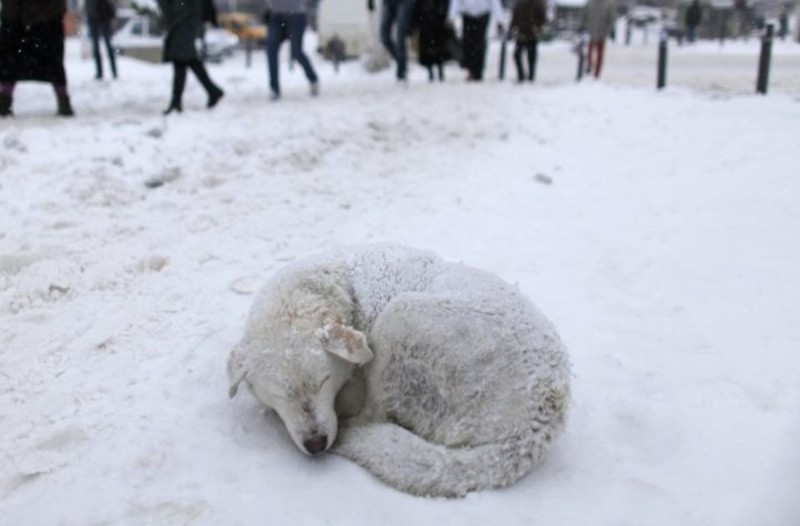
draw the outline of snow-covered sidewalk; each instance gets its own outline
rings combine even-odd
[[[575,85],[570,64],[561,81],[541,62],[541,85],[464,84],[455,68],[444,85],[423,83],[420,70],[408,90],[393,85],[390,72],[368,77],[352,63],[336,78],[323,68],[323,96],[311,100],[299,69],[285,73],[285,99],[269,105],[262,54],[249,71],[239,58],[210,69],[227,94],[213,113],[204,110],[204,94],[190,79],[182,116],[161,118],[169,83],[169,68],[120,60],[121,81],[110,84],[91,81],[91,64],[70,55],[70,77],[78,118],[55,120],[49,87],[20,84],[13,119],[0,121],[0,457],[0,515],[4,524],[292,524],[789,525],[798,521],[800,413],[800,308],[800,181],[797,177],[798,77],[764,98],[733,88],[656,92],[644,82],[625,82],[611,66],[624,49],[610,49],[608,79]],[[545,464],[513,487],[452,501],[418,499],[393,491],[341,457],[301,457],[274,416],[264,416],[249,396],[228,400],[223,361],[241,332],[254,290],[282,264],[325,246],[386,240],[419,247],[495,272],[518,285],[558,327],[572,354],[575,401],[566,433]],[[543,51],[543,60],[564,52],[556,46]],[[698,83],[715,82],[697,69]]]

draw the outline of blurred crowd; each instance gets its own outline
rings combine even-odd
[[[394,62],[397,82],[405,86],[408,81],[408,41],[412,34],[416,36],[416,58],[427,69],[429,81],[444,81],[445,62],[457,61],[465,71],[467,82],[480,82],[484,78],[488,35],[494,27],[502,39],[501,77],[504,71],[506,43],[513,45],[513,62],[518,83],[535,82],[538,46],[545,38],[548,11],[545,0],[502,0],[367,0],[364,9],[379,13],[379,41]],[[52,84],[57,102],[57,116],[74,116],[64,66],[65,0],[2,0],[0,23],[0,117],[12,115],[14,90],[19,81],[38,81]],[[162,60],[172,64],[173,71],[170,98],[164,114],[181,113],[184,88],[190,71],[206,91],[208,109],[214,108],[224,96],[224,90],[212,80],[204,64],[203,52],[196,44],[207,26],[220,26],[214,0],[156,0],[161,25],[164,29]],[[312,60],[303,50],[303,36],[310,23],[315,25],[317,1],[305,0],[264,0],[266,7],[263,17],[266,28],[259,34],[268,62],[268,84],[271,101],[281,99],[279,51],[287,40],[292,62],[301,67],[308,81],[310,96],[320,95],[320,82]],[[602,72],[607,38],[614,37],[619,10],[614,0],[587,0],[577,20],[581,46],[585,43],[586,71],[598,79]],[[112,38],[117,9],[116,0],[83,0],[82,8],[95,64],[95,79],[118,78],[117,63]],[[679,40],[694,43],[704,19],[704,9],[699,0],[692,0],[681,12]],[[779,16],[778,36],[784,39],[788,32],[788,9],[784,5]],[[341,59],[344,44],[335,38],[327,43],[326,54]],[[630,40],[631,27],[640,22],[632,12],[626,16],[626,43]],[[248,44],[259,36],[254,32]]]

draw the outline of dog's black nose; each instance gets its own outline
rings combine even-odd
[[[305,440],[303,443],[304,448],[312,455],[325,451],[328,444],[328,440],[326,435],[321,435]]]

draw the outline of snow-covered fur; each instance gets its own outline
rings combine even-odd
[[[278,412],[297,447],[309,454],[331,451],[353,460],[395,488],[417,495],[455,497],[477,489],[506,486],[516,481],[541,461],[564,424],[569,400],[569,367],[566,352],[553,327],[517,289],[488,273],[457,264],[446,263],[429,253],[396,246],[368,245],[318,256],[289,265],[270,280],[254,301],[243,339],[233,348],[227,365],[232,397],[242,381],[260,401]]]

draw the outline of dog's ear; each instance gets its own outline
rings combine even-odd
[[[327,322],[323,327],[320,333],[322,345],[324,350],[349,362],[358,365],[362,365],[367,363],[372,360],[374,356],[372,352],[369,348],[364,334],[350,327],[348,327],[336,322]]]
[[[231,351],[227,363],[227,373],[229,381],[229,397],[232,398],[236,395],[240,384],[245,379],[247,372],[244,361],[241,344],[237,344]]]

